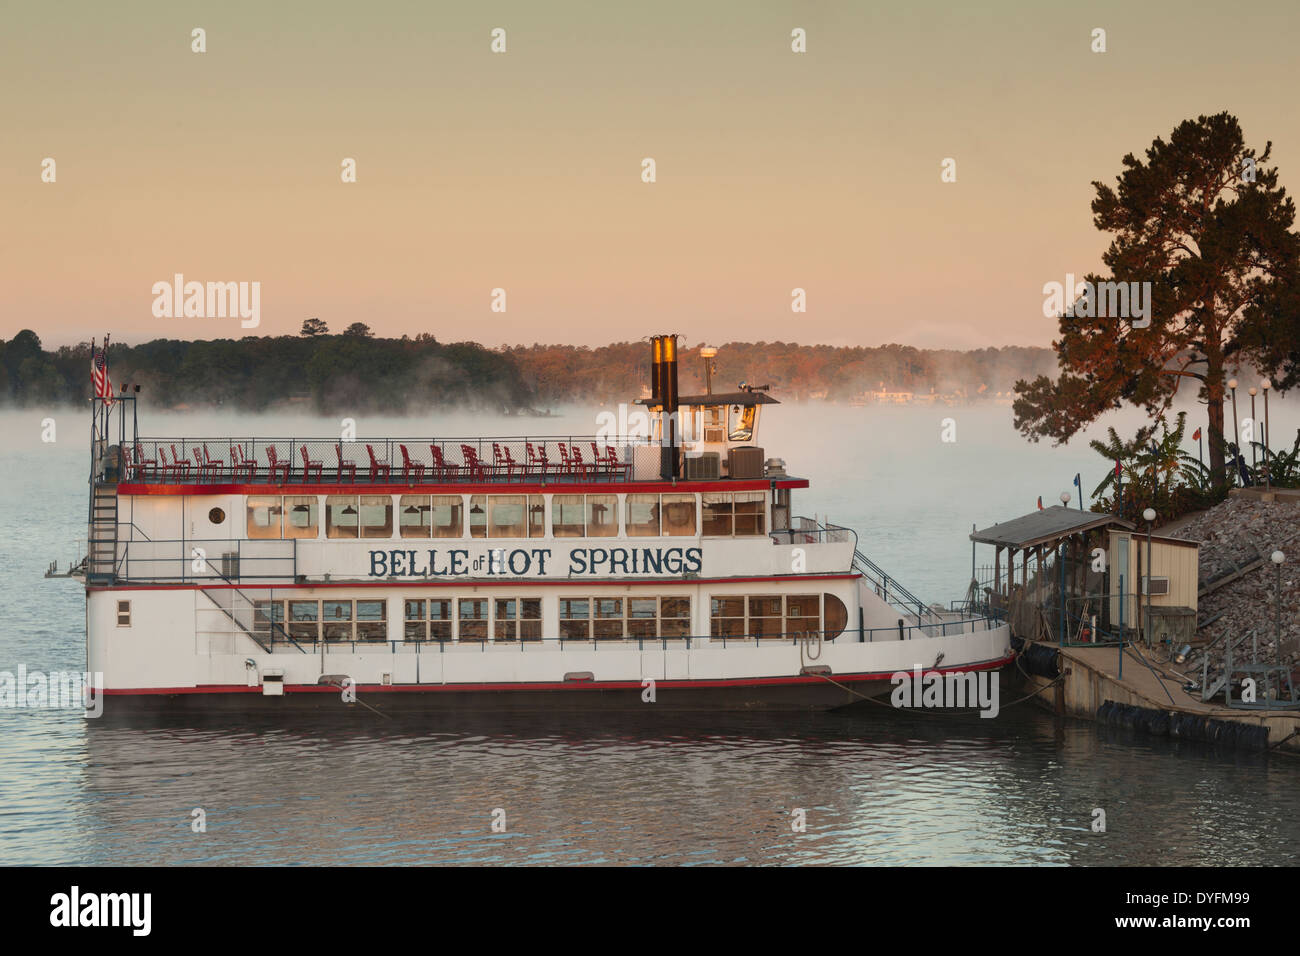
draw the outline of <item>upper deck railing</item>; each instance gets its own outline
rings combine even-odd
[[[134,482],[170,484],[274,483],[283,484],[337,483],[420,484],[514,482],[626,482],[640,474],[649,479],[658,478],[658,446],[645,437],[551,436],[331,439],[282,437],[212,438],[142,438],[128,443],[122,450],[122,479]]]

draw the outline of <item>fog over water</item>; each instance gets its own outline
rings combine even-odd
[[[996,719],[923,717],[881,709],[853,716],[732,716],[628,720],[624,717],[515,721],[477,717],[285,727],[244,722],[151,728],[88,721],[74,713],[0,708],[0,858],[10,863],[545,862],[728,863],[777,862],[918,863],[969,862],[1258,864],[1295,861],[1300,841],[1300,790],[1294,759],[1223,754],[1185,743],[1133,739],[1017,705]],[[1013,431],[1010,407],[861,407],[785,404],[766,409],[758,443],[813,486],[795,494],[793,512],[856,528],[863,551],[927,600],[959,598],[970,574],[969,531],[1056,501],[1079,471],[1089,492],[1109,466],[1079,438],[1063,449],[1027,443]],[[84,596],[78,581],[42,578],[45,565],[84,554],[89,426],[81,410],[0,412],[6,440],[0,461],[10,481],[0,506],[5,623],[0,628],[0,670],[84,668]],[[550,419],[442,413],[420,418],[357,417],[358,437],[592,434],[599,409],[569,409]],[[333,436],[340,421],[301,414],[153,413],[142,407],[141,432],[145,437]],[[1295,401],[1272,402],[1274,446],[1290,444],[1300,423]],[[1126,411],[1089,430],[1099,436],[1111,421],[1129,439],[1142,417]],[[794,806],[808,809],[808,833],[792,835],[788,815]],[[1092,808],[1107,808],[1108,833],[1089,831]],[[490,813],[506,808],[509,832],[490,835]],[[189,830],[195,806],[208,812],[207,834]],[[42,419],[55,418],[57,442],[41,442]],[[941,442],[942,419],[955,419],[957,442]]]

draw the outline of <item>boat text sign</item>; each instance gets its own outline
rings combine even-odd
[[[440,548],[404,549],[373,549],[369,551],[369,577],[564,577],[636,575],[699,573],[702,566],[702,549],[698,547],[613,547],[571,548],[557,555],[555,549],[544,547],[499,548],[486,549]]]

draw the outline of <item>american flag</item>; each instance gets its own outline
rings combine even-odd
[[[103,400],[106,407],[114,403],[112,384],[108,374],[106,356],[108,339],[106,335],[104,349],[97,349],[92,339],[92,350],[91,373],[95,397]]]

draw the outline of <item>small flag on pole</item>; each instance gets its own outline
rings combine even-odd
[[[1037,506],[1038,510],[1043,510],[1043,507],[1041,495],[1038,497]]]
[[[1081,482],[1081,473],[1076,473],[1073,482],[1078,491],[1078,500],[1080,511],[1084,510],[1083,505],[1083,498]]]
[[[1200,427],[1198,427],[1193,434],[1192,437],[1193,440],[1200,440],[1202,432]]]
[[[112,384],[108,374],[106,354],[108,343],[108,337],[106,336],[104,349],[97,349],[92,339],[92,356],[91,367],[92,383],[95,397],[103,400],[107,408],[114,403]]]

